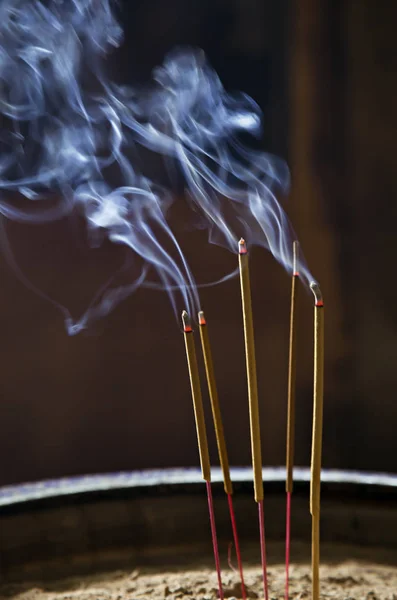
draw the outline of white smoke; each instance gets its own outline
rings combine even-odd
[[[237,253],[237,240],[243,235],[248,243],[265,246],[286,269],[292,270],[292,242],[294,235],[288,220],[275,195],[276,191],[285,191],[289,182],[288,170],[284,162],[272,156],[250,149],[242,144],[240,134],[261,135],[261,115],[258,105],[245,94],[228,94],[200,50],[180,50],[169,55],[162,66],[153,71],[154,85],[145,91],[114,85],[106,72],[106,54],[122,42],[122,31],[114,17],[108,0],[3,0],[0,6],[0,111],[4,124],[0,139],[0,212],[8,219],[35,223],[60,219],[77,209],[83,211],[93,237],[100,229],[114,242],[124,244],[143,259],[144,269],[136,282],[126,287],[104,291],[77,323],[67,316],[66,322],[69,333],[76,333],[92,319],[102,316],[128,294],[141,285],[154,286],[148,279],[148,271],[154,271],[175,306],[175,294],[181,293],[185,305],[192,310],[199,307],[197,287],[177,240],[166,218],[173,199],[172,194],[140,172],[130,157],[143,146],[173,161],[183,175],[189,200],[202,216],[209,233],[209,240],[223,245]],[[109,183],[109,168],[117,169],[117,186]],[[306,266],[301,262],[300,271],[305,280],[311,278]]]

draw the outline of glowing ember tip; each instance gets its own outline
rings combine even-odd
[[[184,330],[185,333],[192,332],[192,329],[190,317],[188,313],[184,310],[182,313],[182,319]]]
[[[315,299],[315,304],[317,307],[321,307],[324,305],[323,298],[319,285],[317,282],[311,282],[310,287],[314,295]]]
[[[242,237],[239,242],[239,254],[247,254],[248,252],[246,243],[244,239]]]
[[[299,242],[294,240],[293,245],[293,276],[298,277],[299,275]]]
[[[203,311],[199,311],[198,316],[199,325],[204,326],[202,325],[206,325],[206,321],[205,316]]]

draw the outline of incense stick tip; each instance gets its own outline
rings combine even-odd
[[[199,325],[203,326],[206,325],[206,320],[205,316],[204,311],[199,311],[198,316]]]
[[[239,254],[247,254],[248,252],[246,243],[244,239],[242,237],[239,241]]]
[[[182,320],[185,334],[192,331],[192,329],[190,317],[186,310],[185,309],[182,313]]]
[[[293,276],[298,277],[299,275],[299,251],[300,245],[299,243],[296,239],[293,243]]]
[[[310,287],[314,295],[315,299],[315,304],[317,307],[321,307],[324,305],[322,293],[318,283],[314,281],[310,283]]]

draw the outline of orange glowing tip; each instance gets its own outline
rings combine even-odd
[[[192,332],[192,329],[190,317],[186,310],[185,309],[182,313],[182,319],[184,331],[186,333]]]
[[[312,283],[311,281],[310,287],[314,295],[315,299],[315,306],[319,307],[323,307],[324,305],[322,293],[321,291],[318,283],[313,281]]]
[[[295,277],[299,277],[300,273],[299,272],[299,242],[294,240],[293,245],[293,276]]]
[[[206,325],[206,321],[205,316],[203,311],[199,311],[198,315],[199,325],[202,326]]]
[[[244,239],[242,237],[239,242],[239,254],[247,254],[248,252],[246,243]]]

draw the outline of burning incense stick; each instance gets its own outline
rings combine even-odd
[[[289,351],[288,390],[287,434],[286,447],[286,492],[287,496],[286,509],[286,580],[285,599],[288,600],[289,594],[289,574],[290,552],[291,509],[291,496],[293,489],[294,442],[295,434],[295,390],[296,368],[296,316],[298,292],[297,281],[299,277],[298,265],[299,251],[299,243],[294,240],[293,247],[293,267],[291,291],[290,326]]]
[[[183,310],[182,317],[186,352],[194,411],[199,452],[202,476],[206,483],[211,530],[215,562],[218,580],[219,592],[220,600],[224,599],[221,575],[220,563],[216,529],[211,484],[211,476],[209,454],[202,399],[200,382],[192,327],[188,313]]]
[[[319,600],[320,591],[319,574],[320,548],[320,497],[321,475],[322,436],[323,422],[323,393],[324,361],[324,315],[323,300],[320,288],[317,283],[313,282],[310,286],[315,297],[314,318],[314,384],[313,417],[312,445],[311,466],[310,509],[312,517],[312,600]]]
[[[233,488],[230,475],[228,456],[220,408],[211,349],[207,322],[203,311],[199,311],[198,317],[200,328],[200,337],[205,366],[207,382],[210,397],[212,413],[216,436],[219,458],[224,480],[224,489],[227,495],[234,540],[241,582],[243,600],[246,600],[246,594],[241,556],[235,517],[233,503]]]
[[[260,531],[261,553],[265,599],[268,600],[268,592],[265,539],[263,508],[263,489],[262,466],[259,412],[256,367],[254,333],[249,272],[248,253],[245,241],[242,238],[239,242],[239,265],[241,289],[244,330],[247,374],[251,440],[251,447],[254,478],[254,490],[255,500],[258,504],[258,510]]]

